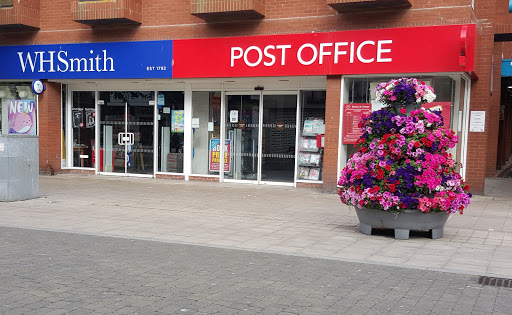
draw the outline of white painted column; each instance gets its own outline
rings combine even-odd
[[[190,83],[185,85],[184,104],[184,144],[183,169],[185,180],[189,180],[189,177],[191,173],[192,157],[192,95],[192,88]]]

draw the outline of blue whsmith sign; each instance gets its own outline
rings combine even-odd
[[[105,79],[128,78],[172,78],[172,41],[161,41],[127,42],[70,44],[48,45],[0,46],[0,79]]]

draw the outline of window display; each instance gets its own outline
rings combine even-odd
[[[94,162],[95,138],[95,130],[94,125],[95,117],[95,91],[76,91],[72,93],[71,122],[72,126],[73,152],[73,167],[95,167]]]
[[[23,83],[19,82],[15,83],[0,83],[0,98],[1,102],[0,107],[0,133],[5,134],[14,134],[37,135],[37,106],[36,95],[33,94],[30,83]]]
[[[220,159],[220,124],[221,102],[221,92],[203,91],[196,91],[192,93],[192,174],[203,175],[219,175]],[[225,160],[225,169],[229,168],[229,164]],[[224,153],[228,154],[229,150],[225,146]]]
[[[393,77],[383,76],[376,76],[374,77],[360,77],[354,78],[346,77],[343,89],[344,98],[342,104],[343,118],[350,117],[351,119],[343,122],[342,129],[344,133],[342,139],[344,144],[341,149],[340,159],[340,165],[344,166],[352,154],[356,152],[353,144],[359,136],[348,139],[346,130],[356,130],[355,127],[359,119],[356,119],[356,114],[361,115],[358,110],[366,112],[367,108],[361,108],[365,106],[371,107],[371,111],[376,111],[381,109],[385,105],[376,99],[375,89],[380,83],[390,81]],[[427,76],[413,76],[433,87],[436,98],[434,102],[423,104],[424,109],[439,110],[443,119],[443,126],[455,130],[462,130],[462,126],[459,125],[464,119],[458,115],[463,115],[463,96],[457,97],[464,89],[459,89],[456,93],[456,89],[460,80],[457,76],[431,75]],[[452,150],[458,161],[462,162],[462,157],[458,145]],[[463,134],[459,134],[462,140]]]
[[[298,180],[317,181],[321,180],[323,149],[321,138],[325,133],[325,91],[303,91],[301,94],[301,127],[299,141],[298,166]]]
[[[157,94],[157,103],[158,113],[157,118],[158,122],[159,146],[158,170],[161,172],[183,173],[183,156],[184,134],[184,91],[159,91]]]

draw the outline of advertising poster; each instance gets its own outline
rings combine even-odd
[[[210,139],[209,156],[209,171],[219,171],[220,167],[220,139]],[[230,140],[225,140],[224,153],[224,171],[229,173],[230,169]]]
[[[79,128],[83,127],[83,114],[82,110],[73,110],[72,113],[73,124],[73,128]]]
[[[354,144],[359,139],[362,134],[359,127],[359,122],[360,124],[362,114],[368,115],[371,113],[372,105],[369,103],[355,103],[351,104],[344,104],[343,121],[343,129],[342,144]]]
[[[8,100],[8,112],[9,134],[15,134],[36,135],[36,104],[35,100]]]
[[[183,133],[184,131],[184,111],[182,110],[172,110],[171,113],[171,131],[174,132],[179,133]]]
[[[157,96],[157,106],[160,108],[165,105],[165,95],[161,93],[160,92]]]
[[[93,109],[85,109],[86,117],[86,128],[93,128],[95,125],[95,110]]]
[[[447,128],[451,128],[451,102],[433,102],[431,103],[426,103],[421,106],[425,108],[425,109],[434,110],[441,110],[441,114],[443,118],[444,125],[443,126]]]

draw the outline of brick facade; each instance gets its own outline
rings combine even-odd
[[[39,143],[40,159],[39,157],[40,171],[43,174],[53,174],[61,171],[61,113],[61,84],[53,82],[43,81],[47,88],[45,92],[38,97],[39,121]]]
[[[6,28],[10,26],[18,28],[32,29],[36,29],[40,27],[40,9],[39,0],[17,0],[15,1],[11,1],[12,7],[3,7],[0,10],[0,28]]]
[[[111,20],[109,25],[99,24],[91,25],[77,22],[76,0],[24,0],[19,3],[37,3],[40,19],[37,24],[38,29],[0,28],[0,45],[18,45],[156,40],[305,33],[368,29],[426,26],[475,23],[477,27],[475,73],[478,78],[472,81],[470,110],[486,110],[486,128],[484,133],[469,133],[466,172],[466,177],[473,193],[483,193],[485,176],[494,176],[498,160],[501,164],[510,152],[510,144],[506,144],[498,151],[500,102],[501,89],[500,80],[501,57],[512,58],[512,49],[510,44],[494,42],[494,34],[512,33],[512,18],[508,11],[508,0],[475,0],[475,10],[471,6],[471,0],[433,0],[429,1],[411,0],[401,2],[410,3],[410,7],[388,9],[372,7],[340,14],[327,3],[355,2],[353,1],[293,0],[237,1],[241,4],[246,3],[263,16],[248,18],[244,16],[232,16],[231,20],[210,21],[194,15],[194,5],[200,0],[178,0],[170,2],[165,0],[135,1],[140,4],[140,16],[134,17],[125,12],[123,18],[132,19],[141,24],[130,25],[115,22],[117,15],[101,15],[99,19]],[[60,113],[61,109],[60,84],[47,82],[47,91],[39,97],[40,155],[40,172],[60,172],[61,132]],[[324,167],[324,189],[335,190],[337,177],[340,89],[341,76],[327,77],[326,128]],[[426,39],[411,39],[411,49],[421,49],[421,41]],[[137,4],[124,0],[125,7],[135,6],[135,11],[139,10]],[[218,10],[228,10],[219,4]],[[106,2],[98,5],[113,5]],[[491,91],[491,77],[493,82]]]
[[[326,95],[326,108],[325,121],[326,125],[323,169],[323,177],[324,189],[328,191],[336,189],[338,179],[337,166],[338,162],[339,142],[340,105],[341,80],[341,76],[328,76],[327,80]]]

